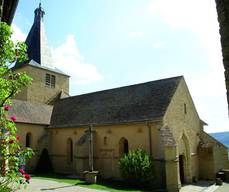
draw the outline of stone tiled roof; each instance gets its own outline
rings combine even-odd
[[[222,143],[209,134],[203,131],[200,135],[200,140],[201,140],[199,144],[199,147],[202,148],[211,148],[217,145],[219,145],[227,149],[228,149],[227,146],[226,146]]]
[[[53,105],[59,100],[65,98],[70,97],[70,95],[64,91],[63,90],[61,91],[49,99],[49,100],[45,103],[49,105]]]
[[[10,115],[16,115],[17,119],[16,122],[25,123],[38,124],[45,125],[49,125],[52,111],[53,107],[52,106],[38,103],[32,103],[25,101],[13,99],[12,102],[12,110],[9,111]]]
[[[160,131],[160,137],[162,141],[162,142],[165,146],[169,146],[171,147],[176,146],[176,142],[173,136],[171,131],[168,126],[164,126],[162,127],[161,127],[159,131]]]
[[[91,124],[95,125],[110,124],[114,124],[155,120],[161,118],[164,114],[177,87],[179,82],[184,77],[180,76],[171,78],[154,81],[123,87],[107,90],[86,94],[76,96],[62,99],[55,104],[51,120],[50,127],[70,127],[87,125]]]

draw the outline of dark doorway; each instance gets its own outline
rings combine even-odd
[[[181,184],[184,184],[184,155],[179,155],[179,168],[180,178]]]
[[[45,147],[45,150],[44,148],[39,159],[35,172],[38,173],[45,174],[54,172],[53,171],[53,169],[51,160],[48,153],[48,151]]]

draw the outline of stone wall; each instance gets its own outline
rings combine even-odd
[[[131,123],[133,124],[118,125],[96,126],[93,129],[95,130],[94,141],[94,168],[99,171],[100,175],[104,178],[113,178],[120,179],[119,166],[118,162],[122,155],[120,152],[120,140],[123,138],[127,139],[129,148],[129,150],[135,150],[139,148],[144,149],[148,154],[152,154],[155,164],[156,169],[155,184],[156,188],[165,188],[165,163],[162,151],[164,146],[159,145],[158,130],[158,125],[153,123]],[[88,127],[78,127],[76,128],[52,128],[48,130],[51,132],[52,138],[52,146],[51,155],[55,171],[65,173],[74,173],[82,177],[82,171],[88,170],[88,144],[87,142],[82,145],[78,145],[77,143]],[[70,137],[73,142],[73,153],[74,158],[72,162],[70,163],[67,162],[67,141]]]
[[[218,16],[218,21],[220,26],[221,44],[222,48],[223,62],[225,70],[225,77],[227,92],[227,99],[229,104],[229,1],[227,0],[214,0],[216,1],[216,5]]]
[[[26,134],[29,133],[31,134],[31,142],[30,147],[35,151],[36,155],[31,159],[27,162],[27,168],[32,171],[36,168],[37,163],[42,149],[45,147],[41,141],[41,139],[45,134],[45,126],[43,125],[28,124],[22,123],[17,123],[16,126],[17,126],[18,134],[20,137],[20,143],[22,147],[26,147]]]
[[[23,89],[23,90],[13,98],[17,99],[24,100],[32,102],[42,103],[46,103],[46,104],[57,96],[57,94],[61,92],[62,90],[67,93],[69,92],[69,77],[61,74],[57,73],[44,69],[28,65],[22,68],[17,69],[16,71],[19,72],[25,72],[30,76],[33,78],[32,84]],[[56,79],[55,88],[47,87],[45,84],[45,77],[46,73],[53,75],[55,75]]]
[[[194,176],[198,178],[199,173],[198,166],[199,168],[198,161],[198,152],[197,150],[200,139],[199,140],[199,135],[201,131],[201,125],[199,117],[192,99],[184,79],[182,79],[178,86],[176,91],[172,99],[164,117],[164,124],[168,126],[170,129],[177,144],[177,157],[182,154],[184,157],[184,177],[185,182],[191,182]],[[179,171],[178,174],[179,176]]]
[[[201,139],[202,147],[200,146],[199,150],[200,158],[199,163],[200,161],[200,175],[201,179],[215,179],[216,173],[221,169],[228,169],[228,151],[227,147],[222,144],[218,141],[206,133],[202,131],[201,135]]]

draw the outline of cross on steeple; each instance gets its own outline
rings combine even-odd
[[[45,12],[41,5],[41,1],[36,9],[35,8],[34,15],[34,22],[27,37],[25,42],[27,46],[28,63],[34,63],[34,61],[36,65],[50,68],[54,68],[50,49],[49,49],[45,33],[43,18],[45,14]],[[16,63],[15,67],[19,67],[26,63]]]
[[[45,11],[44,10],[41,6],[41,1],[39,4],[39,7],[35,9],[34,14],[35,12],[35,19],[34,17],[35,21],[39,21],[44,18],[42,17],[45,15]]]

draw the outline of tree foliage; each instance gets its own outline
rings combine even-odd
[[[129,183],[136,185],[141,185],[148,186],[151,184],[152,184],[154,176],[154,171],[152,159],[149,156],[144,150],[140,149],[139,149],[135,151],[131,151],[127,154],[122,157],[119,161],[121,176]]]
[[[33,154],[33,150],[28,148],[24,149],[20,146],[20,138],[17,134],[17,130],[15,122],[16,120],[16,116],[9,113],[12,107],[10,99],[22,89],[22,88],[30,83],[32,79],[24,73],[14,72],[11,68],[12,64],[16,62],[22,62],[27,59],[26,54],[26,44],[19,42],[14,43],[11,39],[12,32],[10,27],[4,22],[0,22],[0,167],[0,191],[12,191],[21,184],[25,184],[29,182],[30,176],[25,172],[24,168],[26,159],[31,157]]]

